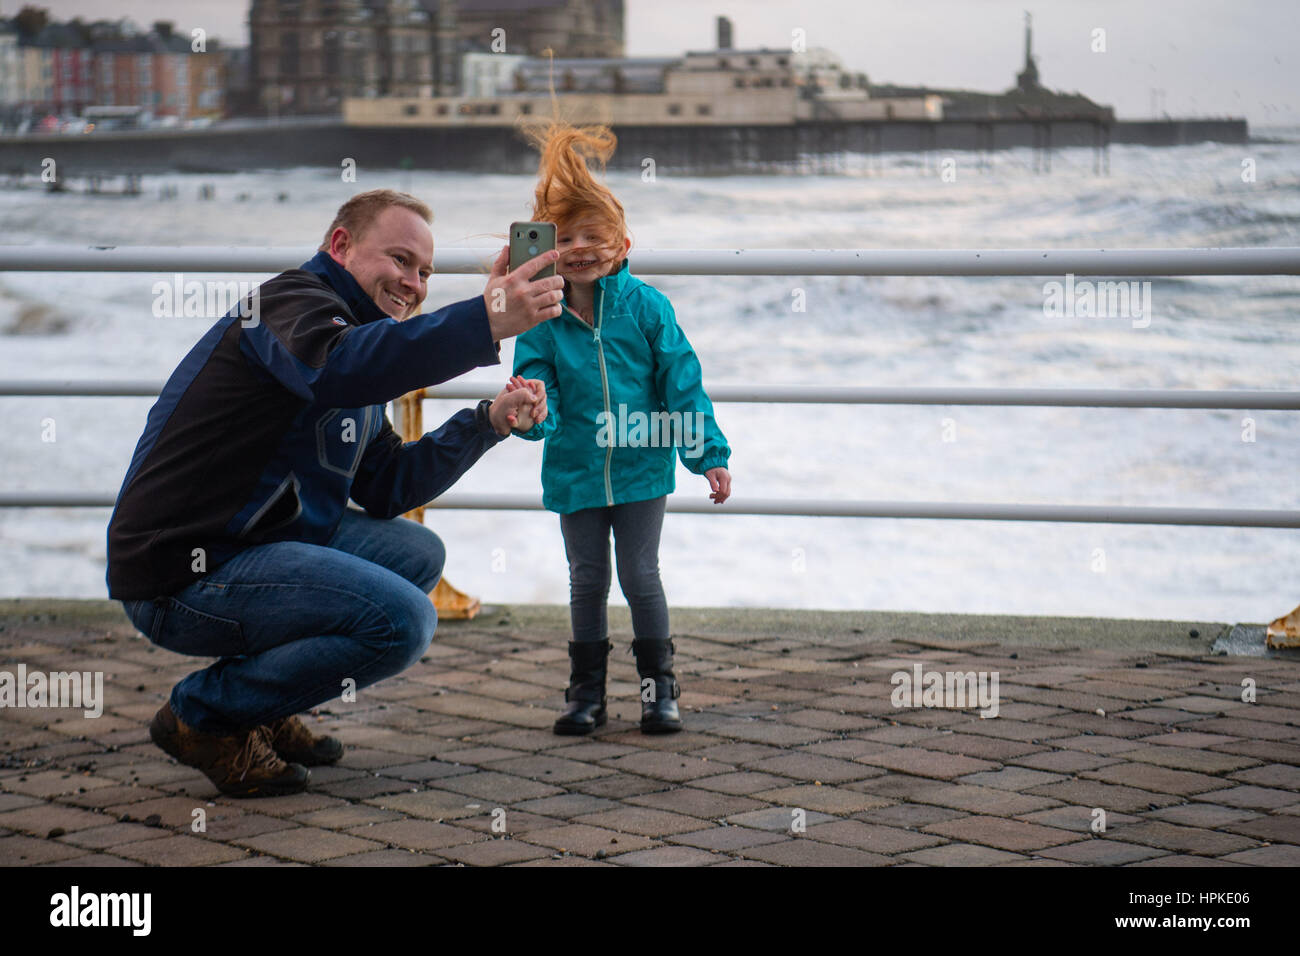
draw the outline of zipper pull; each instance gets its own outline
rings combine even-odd
[[[599,344],[601,335],[601,331],[599,325],[593,329],[594,333],[594,339],[595,343]]]

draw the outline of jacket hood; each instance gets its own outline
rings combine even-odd
[[[343,299],[356,319],[362,324],[389,317],[386,313],[377,306],[369,295],[365,293],[350,272],[337,263],[327,251],[318,251],[316,255],[301,266],[302,270],[310,272],[318,276]]]

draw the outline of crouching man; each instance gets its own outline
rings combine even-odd
[[[335,762],[344,750],[339,740],[312,735],[297,713],[407,669],[427,650],[437,624],[429,595],[441,576],[446,552],[436,533],[398,516],[437,497],[515,426],[524,431],[547,414],[541,382],[506,391],[460,412],[416,442],[402,442],[383,409],[389,400],[499,361],[499,342],[560,314],[561,277],[528,281],[556,256],[548,252],[506,275],[507,252],[497,258],[483,295],[420,315],[432,266],[431,211],[415,197],[387,189],[358,194],[342,206],[313,259],[260,285],[253,300],[219,320],[180,362],[153,406],[121,487],[108,528],[108,588],[138,629],[157,645],[178,653],[219,658],[179,682],[150,724],[151,739],[166,753],[204,773],[224,795],[278,796],[305,790],[311,766]],[[351,497],[365,512],[346,507]]]

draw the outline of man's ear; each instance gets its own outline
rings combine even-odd
[[[330,255],[339,265],[343,265],[345,259],[352,246],[352,237],[345,227],[337,226],[331,235],[328,250]]]

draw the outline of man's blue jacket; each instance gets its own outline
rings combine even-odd
[[[444,382],[473,368],[500,363],[482,296],[400,322],[385,315],[353,278],[324,251],[301,266],[267,281],[255,291],[257,309],[232,310],[205,334],[178,365],[151,410],[122,485],[107,531],[109,597],[119,600],[150,599],[179,592],[249,546],[287,540],[325,545],[332,539],[350,496],[372,516],[390,519],[445,492],[487,449],[502,441],[483,415],[466,408],[417,442],[403,443],[385,413],[384,404],[414,389]]]

